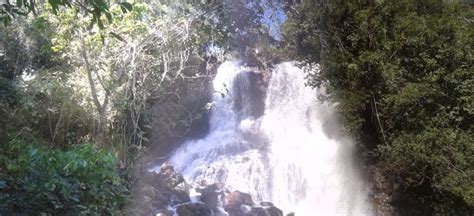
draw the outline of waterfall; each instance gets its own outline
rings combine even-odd
[[[240,67],[238,62],[225,62],[219,68],[213,83],[215,92],[213,98],[210,122],[210,132],[205,138],[187,141],[173,154],[169,162],[190,182],[222,183],[232,191],[237,190],[249,193],[258,201],[270,201],[286,212],[294,212],[298,215],[370,215],[371,211],[367,201],[367,188],[363,183],[352,156],[353,142],[347,139],[338,138],[333,133],[335,122],[331,104],[319,102],[316,98],[317,90],[305,86],[304,72],[290,63],[284,63],[276,66],[270,76],[266,74],[250,72],[246,68]],[[261,80],[267,80],[262,85]]]

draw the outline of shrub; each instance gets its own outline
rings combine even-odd
[[[30,144],[26,144],[21,141],[14,140],[1,150],[0,157],[0,215],[24,214],[81,215],[116,215],[124,203],[127,190],[124,185],[125,181],[121,178],[116,170],[116,159],[112,152],[105,150],[99,150],[89,144],[77,145],[65,151],[53,149],[45,150]]]

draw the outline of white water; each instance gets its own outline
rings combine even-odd
[[[188,182],[204,181],[208,183],[223,182],[231,191],[238,190],[249,193],[258,201],[271,201],[285,212],[294,212],[298,215],[371,215],[370,207],[367,203],[367,191],[357,171],[352,155],[352,143],[347,140],[331,139],[325,134],[332,131],[322,125],[335,125],[330,106],[316,101],[316,91],[304,85],[304,72],[290,63],[279,64],[272,73],[266,94],[264,115],[255,119],[245,112],[252,104],[244,103],[254,95],[248,92],[234,92],[233,84],[247,86],[248,82],[233,82],[239,73],[245,71],[234,62],[226,62],[220,66],[214,81],[215,94],[210,123],[211,129],[209,134],[203,139],[189,141],[174,153],[170,161],[183,175]],[[234,109],[236,95],[241,93],[244,108],[239,112]]]

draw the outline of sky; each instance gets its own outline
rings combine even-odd
[[[269,27],[271,36],[275,39],[279,41],[281,40],[281,35],[280,28],[283,23],[286,19],[286,16],[283,10],[281,5],[278,3],[274,3],[276,4],[276,8],[269,7],[267,6],[263,6],[265,7],[263,19],[262,21]]]

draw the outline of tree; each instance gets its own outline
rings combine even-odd
[[[98,0],[87,0],[83,1],[69,0],[61,0],[57,1],[53,0],[48,0],[47,2],[51,7],[52,13],[56,14],[63,9],[61,7],[75,8],[79,11],[82,11],[86,15],[92,15],[91,25],[97,24],[103,29],[103,22],[101,19],[102,15],[105,15],[110,22],[112,19],[112,14],[109,10],[110,5],[108,1]],[[37,14],[41,7],[37,7],[43,2],[35,0],[17,0],[14,4],[10,3],[10,0],[6,0],[5,2],[0,4],[0,21],[6,26],[10,24],[15,17],[19,15],[23,16],[27,15],[31,13]],[[124,13],[132,9],[132,4],[125,2],[120,2],[118,4]]]
[[[473,91],[474,69],[472,59],[474,29],[472,18],[474,8],[472,3],[460,1],[436,1],[432,2],[408,1],[399,2],[387,1],[371,1],[367,2],[351,1],[345,3],[320,1],[316,2],[305,1],[295,8],[285,26],[285,44],[303,64],[318,65],[320,70],[308,75],[308,83],[315,87],[325,87],[329,100],[339,102],[337,107],[348,133],[355,133],[364,147],[378,155],[376,165],[393,184],[400,183],[402,187],[394,192],[407,203],[413,203],[420,208],[410,214],[421,214],[425,205],[432,211],[442,214],[460,214],[474,207],[472,180],[474,176],[473,143]]]

